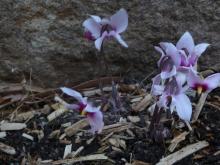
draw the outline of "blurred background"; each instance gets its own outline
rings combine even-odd
[[[141,79],[154,71],[157,66],[156,63],[160,56],[154,49],[155,45],[162,41],[167,41],[176,43],[180,37],[185,31],[189,31],[192,35],[196,44],[203,42],[212,44],[199,60],[199,70],[212,69],[220,72],[220,1],[215,0],[129,0],[68,0],[1,0],[0,3],[0,82],[20,82],[26,78],[27,81],[31,79],[33,84],[43,87],[55,87],[74,84],[107,75],[113,75],[128,76],[132,79]],[[100,54],[98,54],[93,42],[90,42],[83,38],[83,31],[82,22],[89,17],[90,14],[106,17],[110,16],[121,8],[125,8],[129,16],[129,22],[128,29],[121,35],[130,48],[124,48],[114,40],[105,42],[104,49],[105,61],[109,68],[107,73],[99,69],[106,66],[99,66]]]

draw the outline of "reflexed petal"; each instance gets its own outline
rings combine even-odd
[[[168,43],[166,49],[166,51],[165,51],[167,55],[169,55],[172,59],[176,67],[177,66],[178,67],[179,66],[181,62],[181,58],[179,53],[175,46],[171,43]]]
[[[119,33],[120,33],[126,30],[126,29],[128,25],[128,15],[126,10],[122,8],[122,10],[121,8],[118,12],[111,16],[110,20],[110,24],[114,27],[112,28],[116,28],[116,32]]]
[[[101,48],[101,47],[103,43],[104,38],[107,36],[107,32],[105,31],[100,38],[96,39],[95,44],[95,46],[100,52]]]
[[[170,44],[172,43],[166,42],[160,42],[159,44],[161,48],[165,51],[166,51],[166,50],[169,45]]]
[[[151,94],[155,96],[163,95],[162,94],[163,92],[165,87],[161,85],[153,85],[151,89]]]
[[[87,115],[87,118],[89,123],[91,127],[91,131],[94,135],[96,132],[101,133],[102,130],[104,126],[103,117],[102,113],[101,111],[97,111],[97,112],[90,114]]]
[[[76,99],[80,102],[84,102],[84,100],[81,94],[78,92],[69,88],[63,87],[59,89],[63,90],[61,91],[64,93],[75,98]]]
[[[162,79],[166,79],[171,77],[175,75],[176,75],[176,68],[177,67],[173,66],[172,70],[168,72],[169,71],[161,71],[161,75],[160,73]]]
[[[158,46],[154,46],[155,50],[159,52],[161,55],[162,56],[164,56],[165,55],[163,50],[159,47]]]
[[[180,86],[184,85],[185,81],[186,83],[187,75],[181,72],[177,72],[176,77],[176,81],[177,79],[178,84],[182,85]]]
[[[79,105],[75,104],[68,104],[64,106],[68,109],[75,110],[79,109]]]
[[[94,15],[90,15],[90,17],[94,19],[97,23],[100,23],[101,22],[101,18],[98,16]]]
[[[192,68],[189,70],[189,73],[187,77],[187,82],[189,86],[189,87],[194,88],[196,84],[203,84],[203,80],[194,72]]]
[[[180,95],[173,96],[172,99],[172,103],[170,103],[174,105],[171,105],[176,107],[176,109],[177,113],[180,118],[187,121],[190,121],[192,113],[192,106],[190,101],[188,97],[184,94],[180,94]]]
[[[176,45],[177,49],[178,49],[180,50],[185,48],[186,50],[187,48],[188,53],[191,54],[193,50],[195,45],[194,42],[194,41],[190,33],[189,32],[185,32],[181,37],[177,43]]]
[[[194,52],[193,53],[197,56],[199,57],[207,48],[210,44],[205,43],[201,43],[201,44],[196,45],[194,49]]]
[[[83,22],[83,25],[87,30],[91,32],[93,37],[96,38],[100,37],[101,33],[101,25],[94,20],[93,18],[90,18],[86,20]]]
[[[206,78],[205,77],[204,83],[208,85],[208,90],[209,92],[214,89],[218,87],[220,84],[220,73],[216,73],[216,74],[211,75]]]
[[[123,46],[127,48],[128,46],[126,43],[121,37],[118,33],[114,33],[113,35],[119,43]]]

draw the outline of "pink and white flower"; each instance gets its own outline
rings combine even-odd
[[[181,37],[177,43],[176,46],[177,50],[178,49],[181,56],[181,65],[182,67],[186,67],[195,66],[197,63],[198,58],[200,57],[202,53],[206,50],[209,45],[208,43],[203,43],[196,45],[195,44],[193,39],[190,33],[189,32],[185,32]]]
[[[104,127],[103,116],[102,112],[100,111],[100,107],[95,107],[91,105],[92,104],[87,101],[87,98],[83,97],[82,96],[79,92],[76,91],[69,88],[63,87],[61,89],[63,92],[64,93],[70,96],[75,98],[78,102],[77,104],[69,104],[68,103],[67,108],[70,109],[78,110],[81,115],[86,116],[89,123],[91,127],[91,131],[94,135],[96,132],[100,133]]]
[[[195,72],[191,69],[189,72],[187,80],[189,87],[190,87],[195,90],[196,90],[198,94],[205,93],[205,92],[209,93],[210,92],[214,89],[218,87],[220,84],[220,73],[213,74],[209,76],[204,79],[203,79],[199,76],[198,76],[196,72]]]
[[[181,83],[177,81],[178,80],[174,77],[171,77],[173,78],[169,80],[164,87],[164,90],[158,101],[157,105],[166,109],[170,109],[171,113],[175,110],[180,118],[187,121],[190,121],[192,113],[192,106],[188,96],[184,93],[185,91],[184,87],[183,89]]]
[[[105,39],[112,37],[116,39],[122,46],[127,47],[129,47],[128,46],[125,41],[121,38],[120,33],[124,32],[127,28],[128,24],[128,15],[125,9],[121,8],[123,9],[121,9],[109,18],[105,18],[101,19],[99,16],[91,15],[92,16],[83,22],[83,26],[85,27],[85,37],[90,40],[95,41],[95,47],[100,51],[102,46]]]

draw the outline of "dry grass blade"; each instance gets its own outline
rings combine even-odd
[[[110,160],[108,157],[103,154],[96,154],[95,155],[91,155],[80,157],[68,159],[60,160],[58,160],[51,163],[55,165],[62,164],[70,164],[78,162],[89,161],[105,160]]]
[[[5,153],[12,155],[15,155],[16,153],[15,149],[12,147],[0,142],[0,150]]]
[[[178,161],[191,154],[195,152],[208,146],[209,144],[208,142],[204,141],[199,141],[199,142],[189,145],[172,154],[171,154],[166,157],[161,159],[159,163],[155,164],[158,165],[169,165],[173,164]]]

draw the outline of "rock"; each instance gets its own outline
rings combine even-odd
[[[199,0],[194,1],[186,0],[169,1],[155,0],[146,1],[144,0],[122,1],[106,1],[102,0],[98,2],[94,0],[89,1],[85,0],[78,1],[74,0],[9,0],[0,2],[0,82],[18,82],[24,79],[29,80],[30,75],[34,83],[43,87],[54,87],[74,84],[80,82],[98,77],[102,75],[129,75],[135,78],[141,79],[154,70],[156,66],[156,62],[160,56],[152,47],[162,41],[171,41],[175,43],[185,31],[190,31],[194,38],[196,43],[207,42],[211,44],[207,51],[201,58],[200,63],[201,69],[205,69],[210,68],[216,64],[220,63],[220,37],[219,33],[220,17],[220,2]],[[86,41],[83,37],[83,32],[82,23],[90,14],[94,14],[102,16],[109,16],[122,7],[128,11],[129,17],[129,25],[127,31],[121,35],[130,47],[128,49],[121,47],[116,41],[108,41],[104,46],[104,51],[106,61],[100,65],[100,56],[94,47],[94,43]],[[105,71],[105,64],[108,64],[108,72]]]

